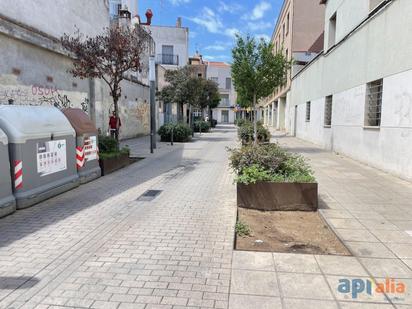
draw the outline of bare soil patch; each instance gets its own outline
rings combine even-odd
[[[318,212],[284,211],[263,211],[250,209],[238,208],[238,220],[247,225],[250,229],[250,235],[241,237],[237,235],[235,247],[238,250],[263,251],[272,252],[295,253],[332,255],[351,255],[350,253],[324,221],[323,221]]]

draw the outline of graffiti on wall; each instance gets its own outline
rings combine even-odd
[[[33,85],[29,86],[15,85],[10,86],[0,85],[0,104],[29,105],[49,105],[54,106],[60,109],[64,108],[75,107],[82,108],[84,112],[88,112],[89,101],[87,93],[74,92],[61,90],[56,87]]]
[[[71,102],[67,95],[63,95],[57,94],[57,96],[47,97],[44,96],[40,98],[40,102],[39,105],[48,104],[48,105],[52,105],[57,108],[62,109],[69,108],[73,108],[74,106]],[[88,98],[84,98],[82,102],[80,104],[81,109],[85,112],[88,113],[89,100]]]
[[[138,122],[141,123],[145,131],[151,130],[150,129],[150,106],[146,100],[145,101],[139,104],[137,104],[137,106],[135,110],[135,115],[136,117]]]

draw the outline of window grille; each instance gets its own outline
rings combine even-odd
[[[325,102],[324,119],[324,125],[327,126],[331,126],[332,120],[332,102],[333,98],[332,95],[325,97]]]
[[[383,91],[383,81],[382,79],[374,81],[367,84],[366,100],[365,123],[366,126],[375,126],[379,127],[381,124],[382,99]]]
[[[311,102],[306,102],[306,122],[310,122],[311,110]]]

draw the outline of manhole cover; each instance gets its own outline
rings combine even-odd
[[[141,196],[137,198],[137,201],[150,201],[156,198],[162,191],[163,190],[149,190],[145,192],[141,195]]]

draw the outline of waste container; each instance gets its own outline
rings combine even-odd
[[[6,135],[0,128],[0,191],[0,217],[8,215],[16,210],[15,199],[12,193],[12,189],[9,158],[8,145],[8,140]]]
[[[63,109],[63,112],[75,130],[76,134],[76,160],[77,168],[81,183],[85,183],[93,180],[101,176],[101,170],[99,165],[98,148],[98,131],[93,122],[83,110],[74,108]]]
[[[2,105],[0,109],[0,128],[8,135],[10,159],[12,166],[12,178],[14,183],[13,190],[16,201],[17,209],[25,208],[75,187],[80,184],[76,168],[75,139],[75,132],[70,123],[61,111],[54,107],[44,106],[30,106]]]

